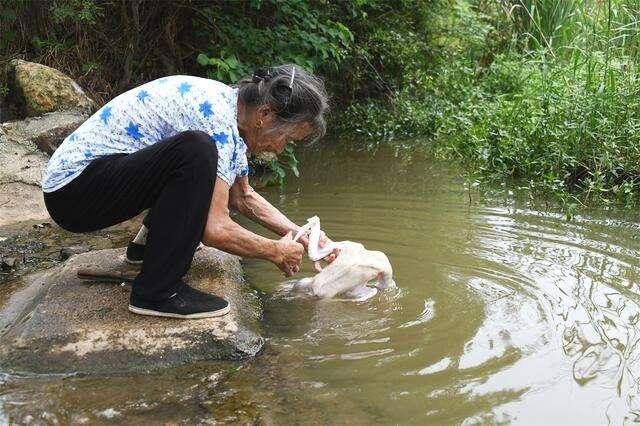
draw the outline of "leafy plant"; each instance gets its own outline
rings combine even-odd
[[[102,12],[94,0],[66,0],[62,1],[56,1],[50,8],[54,24],[55,23],[61,23],[65,21],[72,21],[82,23],[95,23],[97,18],[101,16]]]
[[[281,154],[267,163],[267,169],[274,174],[273,184],[280,185],[284,185],[286,182],[287,169],[295,176],[299,178],[298,161],[295,156],[295,147],[294,143],[289,143],[285,148],[282,154]]]
[[[234,83],[257,67],[280,63],[293,62],[311,71],[321,66],[337,71],[355,38],[348,27],[338,21],[333,20],[319,9],[311,7],[309,2],[300,0],[271,1],[253,1],[243,8],[215,5],[204,9],[201,15],[203,19],[202,26],[216,28],[216,36],[211,39],[210,52],[219,52],[215,54],[200,53],[197,58],[199,64],[208,68],[208,76],[226,82]],[[251,17],[258,12],[268,18],[257,21]]]

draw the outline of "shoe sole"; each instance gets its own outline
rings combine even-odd
[[[230,312],[230,305],[224,308],[216,311],[205,312],[183,315],[184,314],[169,313],[136,307],[131,305],[130,304],[128,308],[130,312],[142,315],[164,317],[182,319],[199,319],[215,317],[221,316],[225,315]]]

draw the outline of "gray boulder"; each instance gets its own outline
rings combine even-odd
[[[89,113],[95,109],[95,104],[84,92],[81,87],[70,78],[58,70],[36,63],[19,60],[12,60],[9,65],[8,74],[8,80],[11,96],[16,104],[26,116],[37,116],[54,111],[76,109]]]
[[[101,250],[72,256],[67,262],[48,271],[27,277],[27,287],[13,295],[0,314],[0,369],[6,371],[40,373],[101,373],[119,371],[142,371],[204,360],[230,360],[253,356],[262,348],[263,341],[258,331],[258,322],[261,312],[258,298],[242,284],[242,272],[238,258],[212,248],[204,248],[196,253],[187,281],[199,289],[225,297],[231,304],[232,312],[222,317],[197,320],[178,320],[135,315],[128,311],[129,285],[81,281],[76,276],[77,268],[90,268],[121,272],[131,268],[125,263],[122,249]]]

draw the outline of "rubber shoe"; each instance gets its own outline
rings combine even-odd
[[[215,317],[227,314],[230,310],[230,305],[226,300],[211,294],[200,291],[191,287],[184,283],[178,291],[168,298],[162,301],[149,301],[141,299],[132,292],[130,298],[129,311],[137,314],[144,315],[185,319],[195,319]]]
[[[126,262],[130,264],[138,265],[143,263],[144,254],[145,250],[145,245],[140,244],[131,241],[128,245],[126,252]]]

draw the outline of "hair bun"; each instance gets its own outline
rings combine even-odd
[[[272,76],[271,71],[269,68],[259,68],[254,71],[254,72],[252,76],[252,82],[254,83],[258,83],[262,81],[266,82],[270,80]]]

